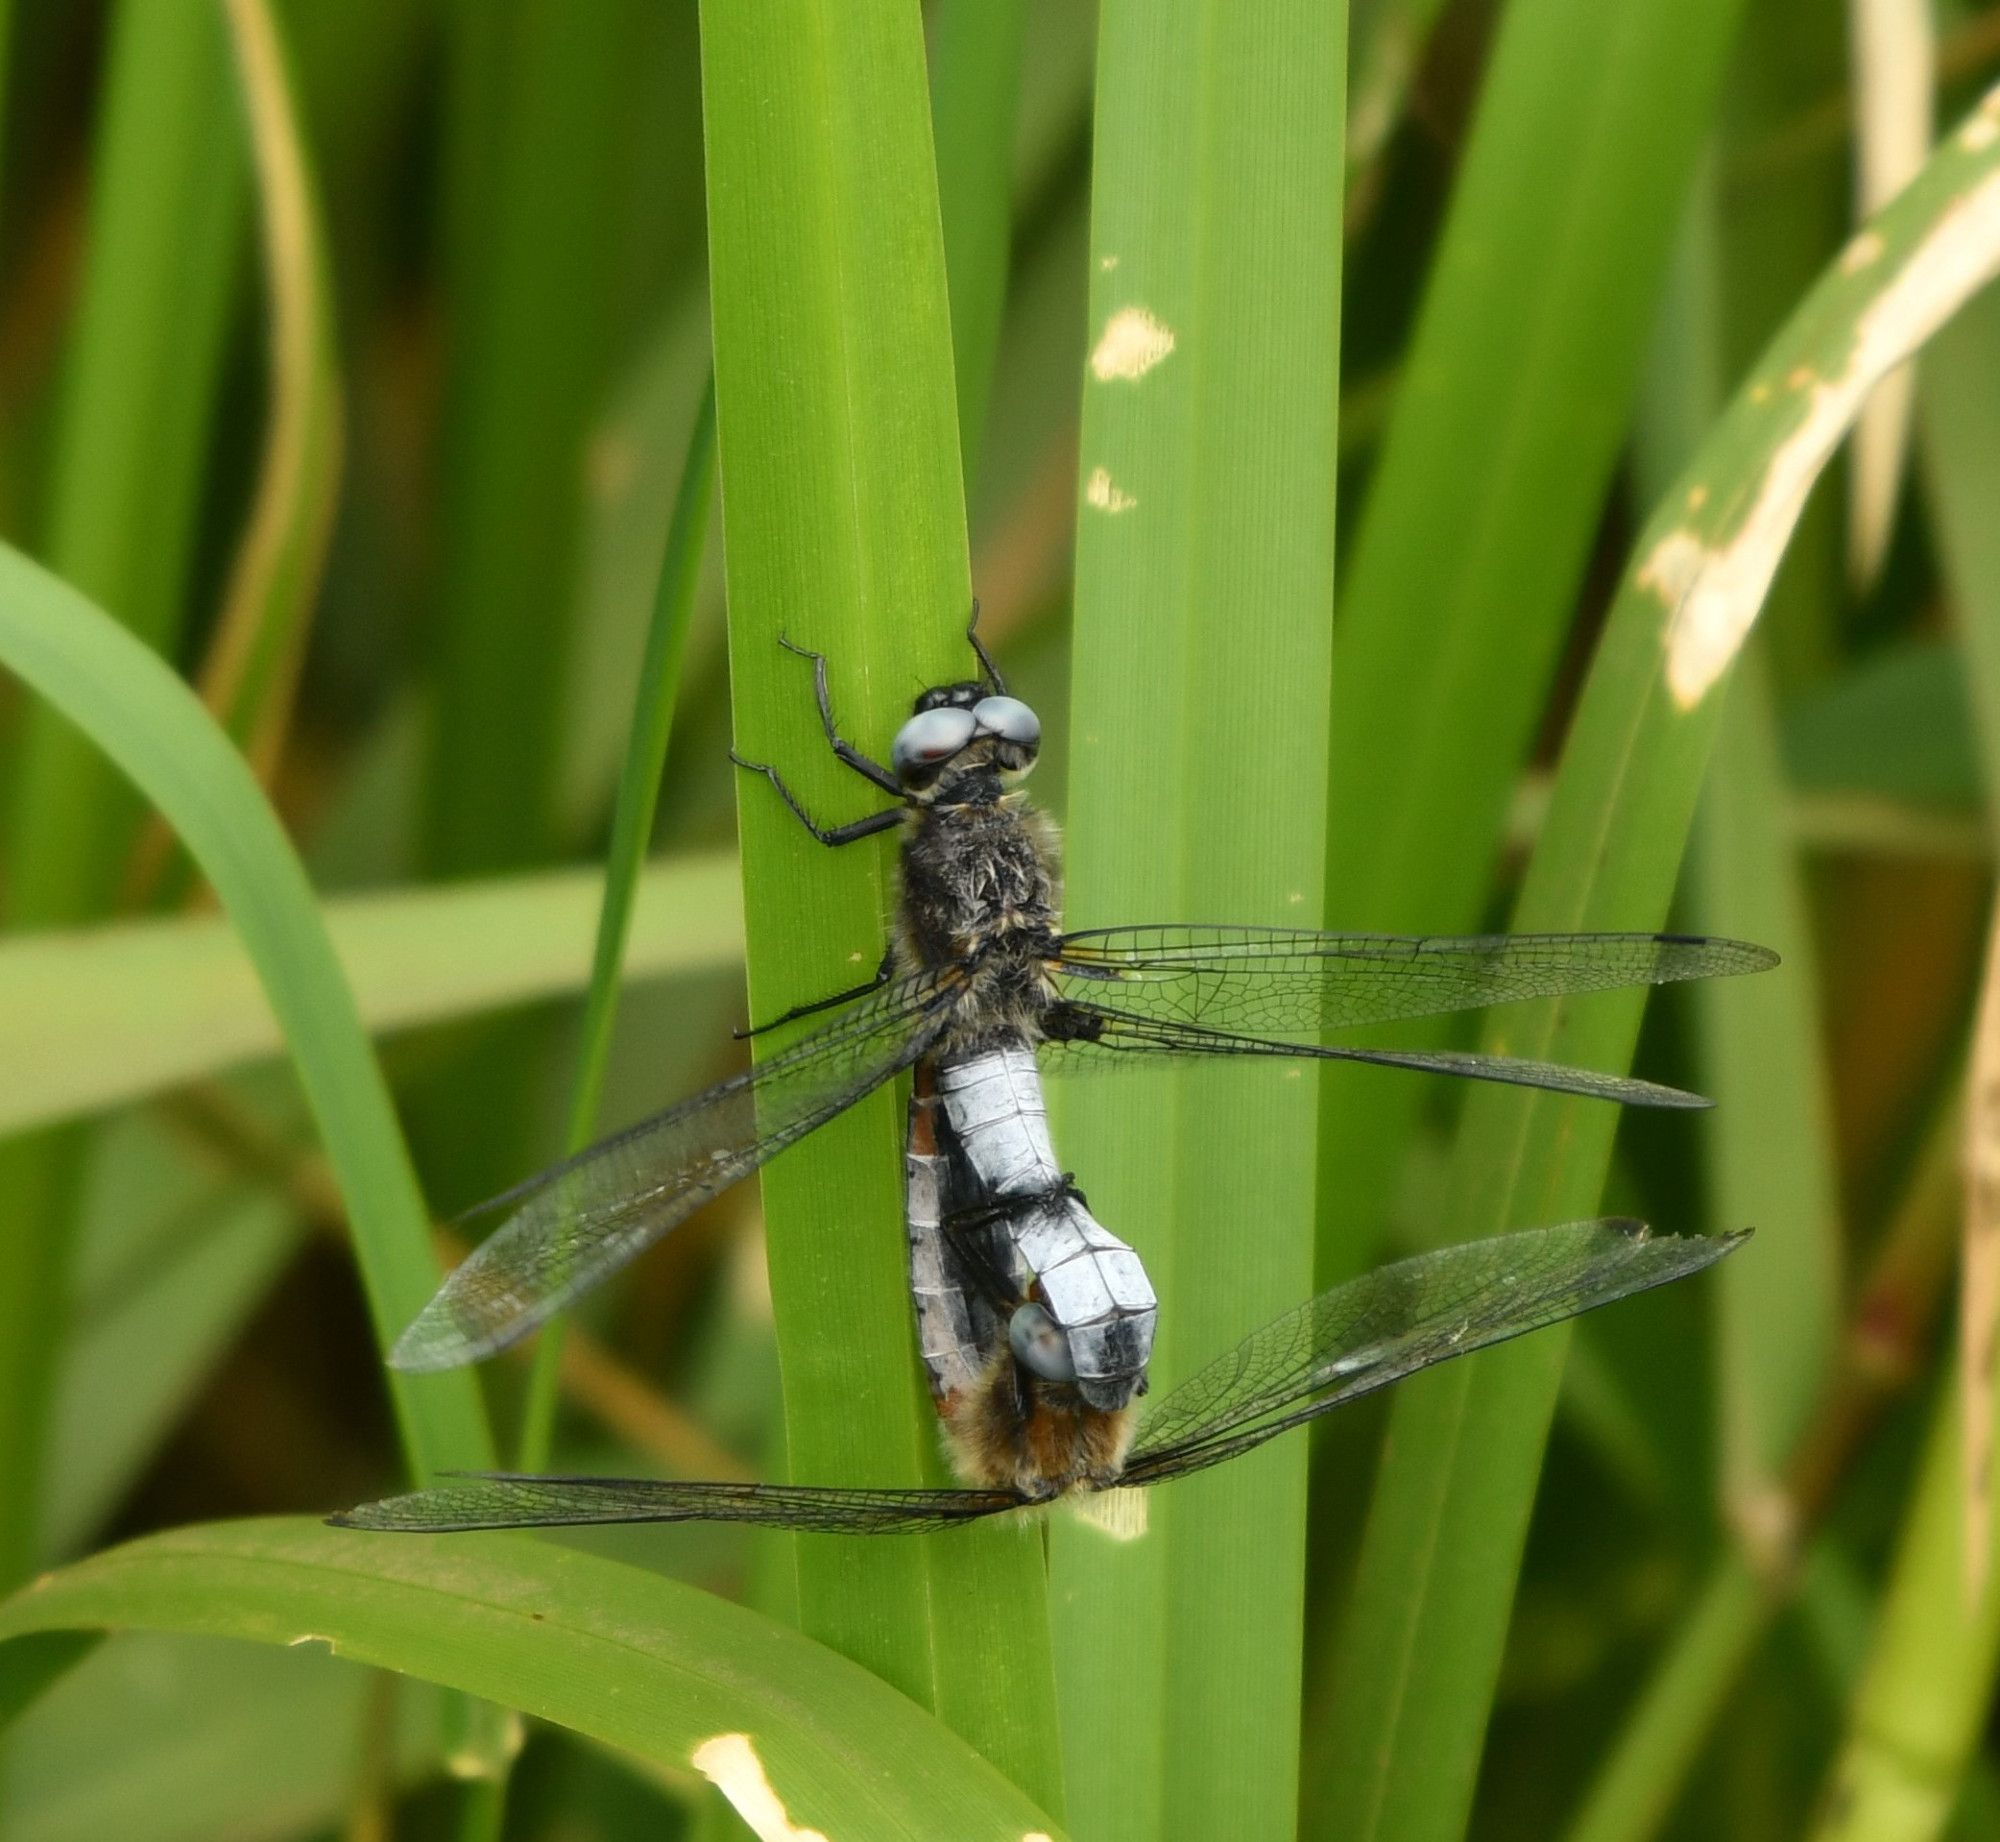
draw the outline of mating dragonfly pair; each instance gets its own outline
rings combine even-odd
[[[898,803],[842,826],[818,825],[771,765],[744,761],[828,847],[902,827],[900,899],[893,941],[870,982],[787,1012],[753,1034],[831,1010],[839,1014],[781,1052],[493,1200],[507,1218],[453,1274],[390,1352],[395,1367],[425,1371],[478,1360],[512,1343],[636,1256],[712,1197],[887,1082],[912,1075],[906,1166],[911,1279],[921,1350],[961,1488],[936,1490],[479,1474],[338,1515],[345,1526],[416,1531],[617,1522],[731,1521],[869,1534],[938,1528],[1063,1497],[1163,1481],[1209,1467],[1406,1375],[1700,1270],[1746,1238],[1652,1236],[1639,1223],[1609,1219],[1524,1231],[1406,1259],[1325,1293],[1270,1323],[1184,1383],[1137,1424],[1159,1306],[1138,1256],[1098,1221],[1051,1149],[1040,1085],[1041,1068],[1167,1055],[1315,1058],[1436,1072],[1645,1106],[1705,1106],[1698,1096],[1633,1078],[1502,1056],[1329,1045],[1328,1032],[1515,1001],[1758,971],[1777,963],[1768,949],[1725,939],[1640,933],[1426,938],[1229,926],[1143,926],[1061,933],[1054,834],[1014,785],[1035,763],[1041,728],[969,631],[982,677],[924,691],[882,766],[839,735],[822,655],[806,652],[823,733],[836,756]]]

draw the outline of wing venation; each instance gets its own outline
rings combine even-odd
[[[954,974],[917,974],[899,980],[789,1048],[553,1169],[494,1202],[512,1213],[454,1272],[392,1348],[390,1362],[403,1370],[432,1370],[482,1359],[517,1339],[631,1259],[708,1200],[916,1061],[935,1037],[956,979]]]

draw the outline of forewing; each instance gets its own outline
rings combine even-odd
[[[875,1534],[934,1530],[1024,1506],[1011,1492],[907,1489],[873,1490],[740,1483],[491,1474],[471,1474],[449,1483],[363,1505],[327,1519],[336,1526],[378,1531],[436,1533],[515,1528],[640,1523],[725,1522],[813,1532]]]
[[[1041,1058],[1051,1073],[1101,1063],[1106,1059],[1155,1054],[1268,1057],[1340,1061],[1429,1072],[1578,1095],[1630,1105],[1670,1108],[1703,1108],[1712,1104],[1703,1095],[1637,1078],[1528,1059],[1467,1052],[1362,1048],[1246,1035],[1122,1011],[1091,1001],[1068,999],[1056,1013],[1062,1032],[1041,1047]]]
[[[1050,968],[1064,995],[1128,1015],[1267,1036],[1304,1035],[1546,997],[1755,972],[1777,964],[1776,954],[1749,943],[1710,937],[1621,933],[1417,937],[1222,926],[1164,925],[1091,930],[1064,937]]]
[[[394,1346],[389,1361],[400,1370],[433,1370],[478,1360],[511,1343],[630,1260],[705,1202],[911,1064],[930,1045],[949,994],[948,975],[918,974],[899,981],[844,1011],[838,1020],[743,1074],[724,1081],[534,1179],[487,1206],[512,1210],[501,1224],[455,1271]]]
[[[1126,1468],[1125,1482],[1142,1483],[1199,1469],[1255,1445],[1276,1433],[1427,1367],[1559,1322],[1703,1269],[1742,1243],[1748,1232],[1716,1238],[1653,1236],[1641,1224],[1621,1218],[1606,1218],[1520,1232],[1438,1250],[1388,1265],[1328,1291],[1259,1330],[1173,1391],[1148,1417]]]

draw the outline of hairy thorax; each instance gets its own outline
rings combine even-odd
[[[1055,941],[1060,899],[1053,825],[1017,794],[987,802],[920,808],[911,815],[902,848],[899,961],[909,969],[971,965],[973,977],[953,1033],[955,1048],[970,1048],[1007,1035],[1034,1040],[1039,1019],[1051,1000],[1040,963]]]

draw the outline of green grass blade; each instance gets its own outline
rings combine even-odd
[[[1637,1842],[1657,1834],[1709,1739],[1716,1714],[1747,1662],[1768,1635],[1778,1601],[1739,1551],[1723,1555],[1701,1586],[1668,1651],[1650,1675],[1640,1701],[1628,1718],[1623,1744],[1609,1754],[1608,1765],[1591,1786],[1589,1797],[1565,1834],[1565,1842]]]
[[[1320,895],[1335,506],[1344,8],[1312,2],[1247,11],[1224,0],[1115,0],[1101,13],[1072,703],[1068,921],[1074,926],[1182,919],[1315,924]],[[1289,1440],[1155,1498],[1145,1539],[1117,1548],[1090,1528],[1057,1526],[1052,1542],[1073,1822],[1092,1838],[1287,1834],[1294,1822],[1303,1562],[1304,1442]],[[1064,1095],[1060,1141],[1108,1226],[1141,1247],[1163,1303],[1154,1387],[1166,1386],[1310,1292],[1316,1083],[1292,1068],[1234,1066],[1183,1073],[1139,1070]]]
[[[1027,25],[1027,0],[948,0],[938,11],[933,92],[937,171],[954,348],[961,455],[968,494],[976,477],[1008,289],[1012,222],[1015,130]]]
[[[699,408],[677,494],[637,688],[631,732],[616,800],[569,1124],[570,1149],[579,1149],[594,1135],[612,1036],[619,980],[631,937],[634,910],[646,871],[646,858],[673,721],[692,608],[704,550],[715,463],[714,395],[711,385]]]
[[[10,549],[0,548],[0,660],[94,741],[165,814],[219,895],[261,976],[341,1184],[377,1334],[385,1348],[436,1288],[437,1269],[429,1248],[427,1219],[389,1097],[301,868],[278,821],[244,763],[182,681],[145,646],[72,589]],[[432,1377],[392,1377],[391,1388],[413,1471],[491,1464],[491,1450],[473,1376],[462,1372]]]
[[[170,652],[180,627],[241,226],[244,166],[225,28],[217,9],[127,1],[113,21],[88,224],[89,246],[53,446],[45,552],[53,568],[102,602],[148,643]],[[0,1479],[0,1583],[11,1583],[31,1563],[40,1465],[85,1144],[68,1135],[0,1146]],[[19,925],[53,925],[94,917],[109,906],[139,809],[88,743],[53,711],[31,708],[11,761],[4,885],[6,918]]]
[[[1937,337],[1920,370],[1920,440],[1925,463],[1924,480],[1957,630],[1966,656],[1966,674],[1987,795],[1985,816],[1989,829],[2000,826],[2000,524],[1990,514],[2000,497],[2000,323],[2000,296],[1989,293],[1974,301]]]
[[[773,1622],[654,1573],[532,1538],[508,1536],[437,1543],[355,1535],[303,1521],[272,1520],[192,1527],[133,1543],[77,1564],[0,1607],[0,1709],[17,1709],[47,1667],[29,1653],[40,1634],[111,1628],[190,1632],[279,1645],[322,1643],[341,1655],[508,1703],[675,1771],[713,1777],[725,1792],[747,1797],[761,1774],[801,1831],[878,1838],[985,1838],[1007,1842],[1050,1829],[1049,1819],[951,1733],[861,1669]]]
[[[627,135],[637,8],[620,0],[575,9],[538,0],[450,6],[446,272],[454,326],[445,415],[436,729],[428,776],[427,846],[432,865],[450,874],[489,871],[533,862],[549,852],[562,702],[554,682],[574,585],[586,439],[606,377],[616,255],[614,199]]]
[[[1817,1008],[1820,989],[1798,840],[1784,816],[1790,797],[1780,746],[1767,640],[1761,636],[1746,657],[1723,719],[1691,850],[1688,903],[1691,927],[1758,941],[1781,953],[1786,977],[1702,983],[1692,993],[1700,1045],[1701,1089],[1722,1102],[1709,1132],[1708,1189],[1713,1222],[1756,1224],[1760,1258],[1717,1278],[1718,1439],[1723,1496],[1738,1521],[1752,1526],[1816,1406],[1837,1345],[1842,1294],[1842,1239],[1830,1076]],[[1722,406],[1725,369],[1714,186],[1706,173],[1675,268],[1642,410],[1636,471],[1647,501],[1665,493]]]
[[[180,629],[216,389],[243,226],[247,164],[227,30],[218,8],[127,3],[117,8],[94,172],[89,250],[55,442],[45,557],[49,566],[158,649],[171,652]],[[85,741],[51,712],[32,718],[17,766],[7,913],[16,923],[45,924],[90,916],[109,902],[137,807]]]
[[[834,707],[849,738],[880,758],[918,686],[964,676],[973,664],[961,636],[970,602],[946,293],[918,12],[896,0],[835,7],[816,0],[753,8],[709,0],[702,15],[712,300],[736,742],[746,757],[777,763],[808,808],[830,822],[880,807],[882,796],[831,758],[813,709],[811,668],[779,647],[779,634],[829,653]],[[763,1177],[791,1474],[802,1481],[894,1484],[937,1473],[935,1417],[916,1377],[902,1229],[901,1111],[883,1092],[778,1161]],[[1009,1526],[921,1540],[798,1543],[799,1614],[803,1628],[925,1703],[1051,1809],[1061,1801],[1039,1533]],[[880,958],[889,893],[888,850],[872,842],[829,853],[806,836],[764,781],[744,775],[739,790],[752,1013],[764,1017],[864,979]]]
[[[1645,532],[1609,619],[1570,736],[1516,921],[1524,929],[1657,926],[1663,921],[1719,714],[1720,693],[1808,491],[1878,376],[1909,355],[2000,263],[2000,96],[1943,149],[1802,304]],[[1397,1401],[1334,1681],[1332,1824],[1364,1842],[1457,1836],[1467,1817],[1564,1340],[1556,1334],[1466,1362],[1403,1390]],[[1453,1165],[1455,1234],[1589,1214],[1597,1201],[1616,1121],[1607,1111],[1493,1093],[1473,1097]],[[1508,1050],[1615,1068],[1630,1058],[1641,1003],[1623,997],[1555,1007],[1538,1023],[1508,1032]]]
[[[1505,11],[1378,469],[1361,512],[1342,588],[1327,858],[1328,924],[1425,932],[1469,931],[1480,924],[1516,773],[1541,715],[1620,446],[1684,192],[1709,120],[1741,0],[1520,0]],[[1323,1087],[1321,1283],[1367,1266],[1386,1226],[1409,1127],[1425,1096],[1421,1084],[1334,1070]]]
[[[627,751],[618,789],[568,1121],[566,1150],[572,1154],[585,1148],[595,1137],[635,899],[651,834],[672,728],[714,482],[715,419],[712,383],[703,393],[679,486],[638,679]],[[545,1327],[537,1349],[516,1464],[524,1472],[546,1469],[560,1374],[562,1331],[560,1320]]]
[[[94,1113],[280,1053],[285,1040],[242,942],[225,918],[197,915],[0,939],[0,1132]],[[321,912],[366,1030],[374,1036],[582,991],[591,971],[586,939],[602,898],[602,880],[590,870],[331,898]],[[626,974],[646,980],[724,968],[741,961],[740,882],[732,855],[705,854],[664,860],[646,872],[638,886]]]
[[[356,1763],[379,1726],[385,1796],[441,1773],[437,1693],[319,1655],[247,1647],[234,1641],[134,1634],[103,1644],[33,1709],[11,1736],[10,1771],[0,1786],[0,1824],[12,1842],[84,1842],[87,1837],[118,1836],[121,1842],[193,1842],[334,1832],[355,1798]]]
[[[1802,873],[1782,820],[1786,794],[1766,659],[1755,647],[1746,658],[1722,721],[1691,854],[1690,925],[1760,942],[1783,955],[1783,977],[1713,982],[1694,992],[1703,1089],[1721,1101],[1709,1138],[1708,1194],[1715,1223],[1756,1225],[1759,1257],[1745,1274],[1718,1275],[1716,1322],[1722,1477],[1725,1500],[1748,1517],[1777,1476],[1808,1422],[1836,1349],[1842,1293],[1842,1243],[1831,1095],[1817,1005],[1819,983]]]

